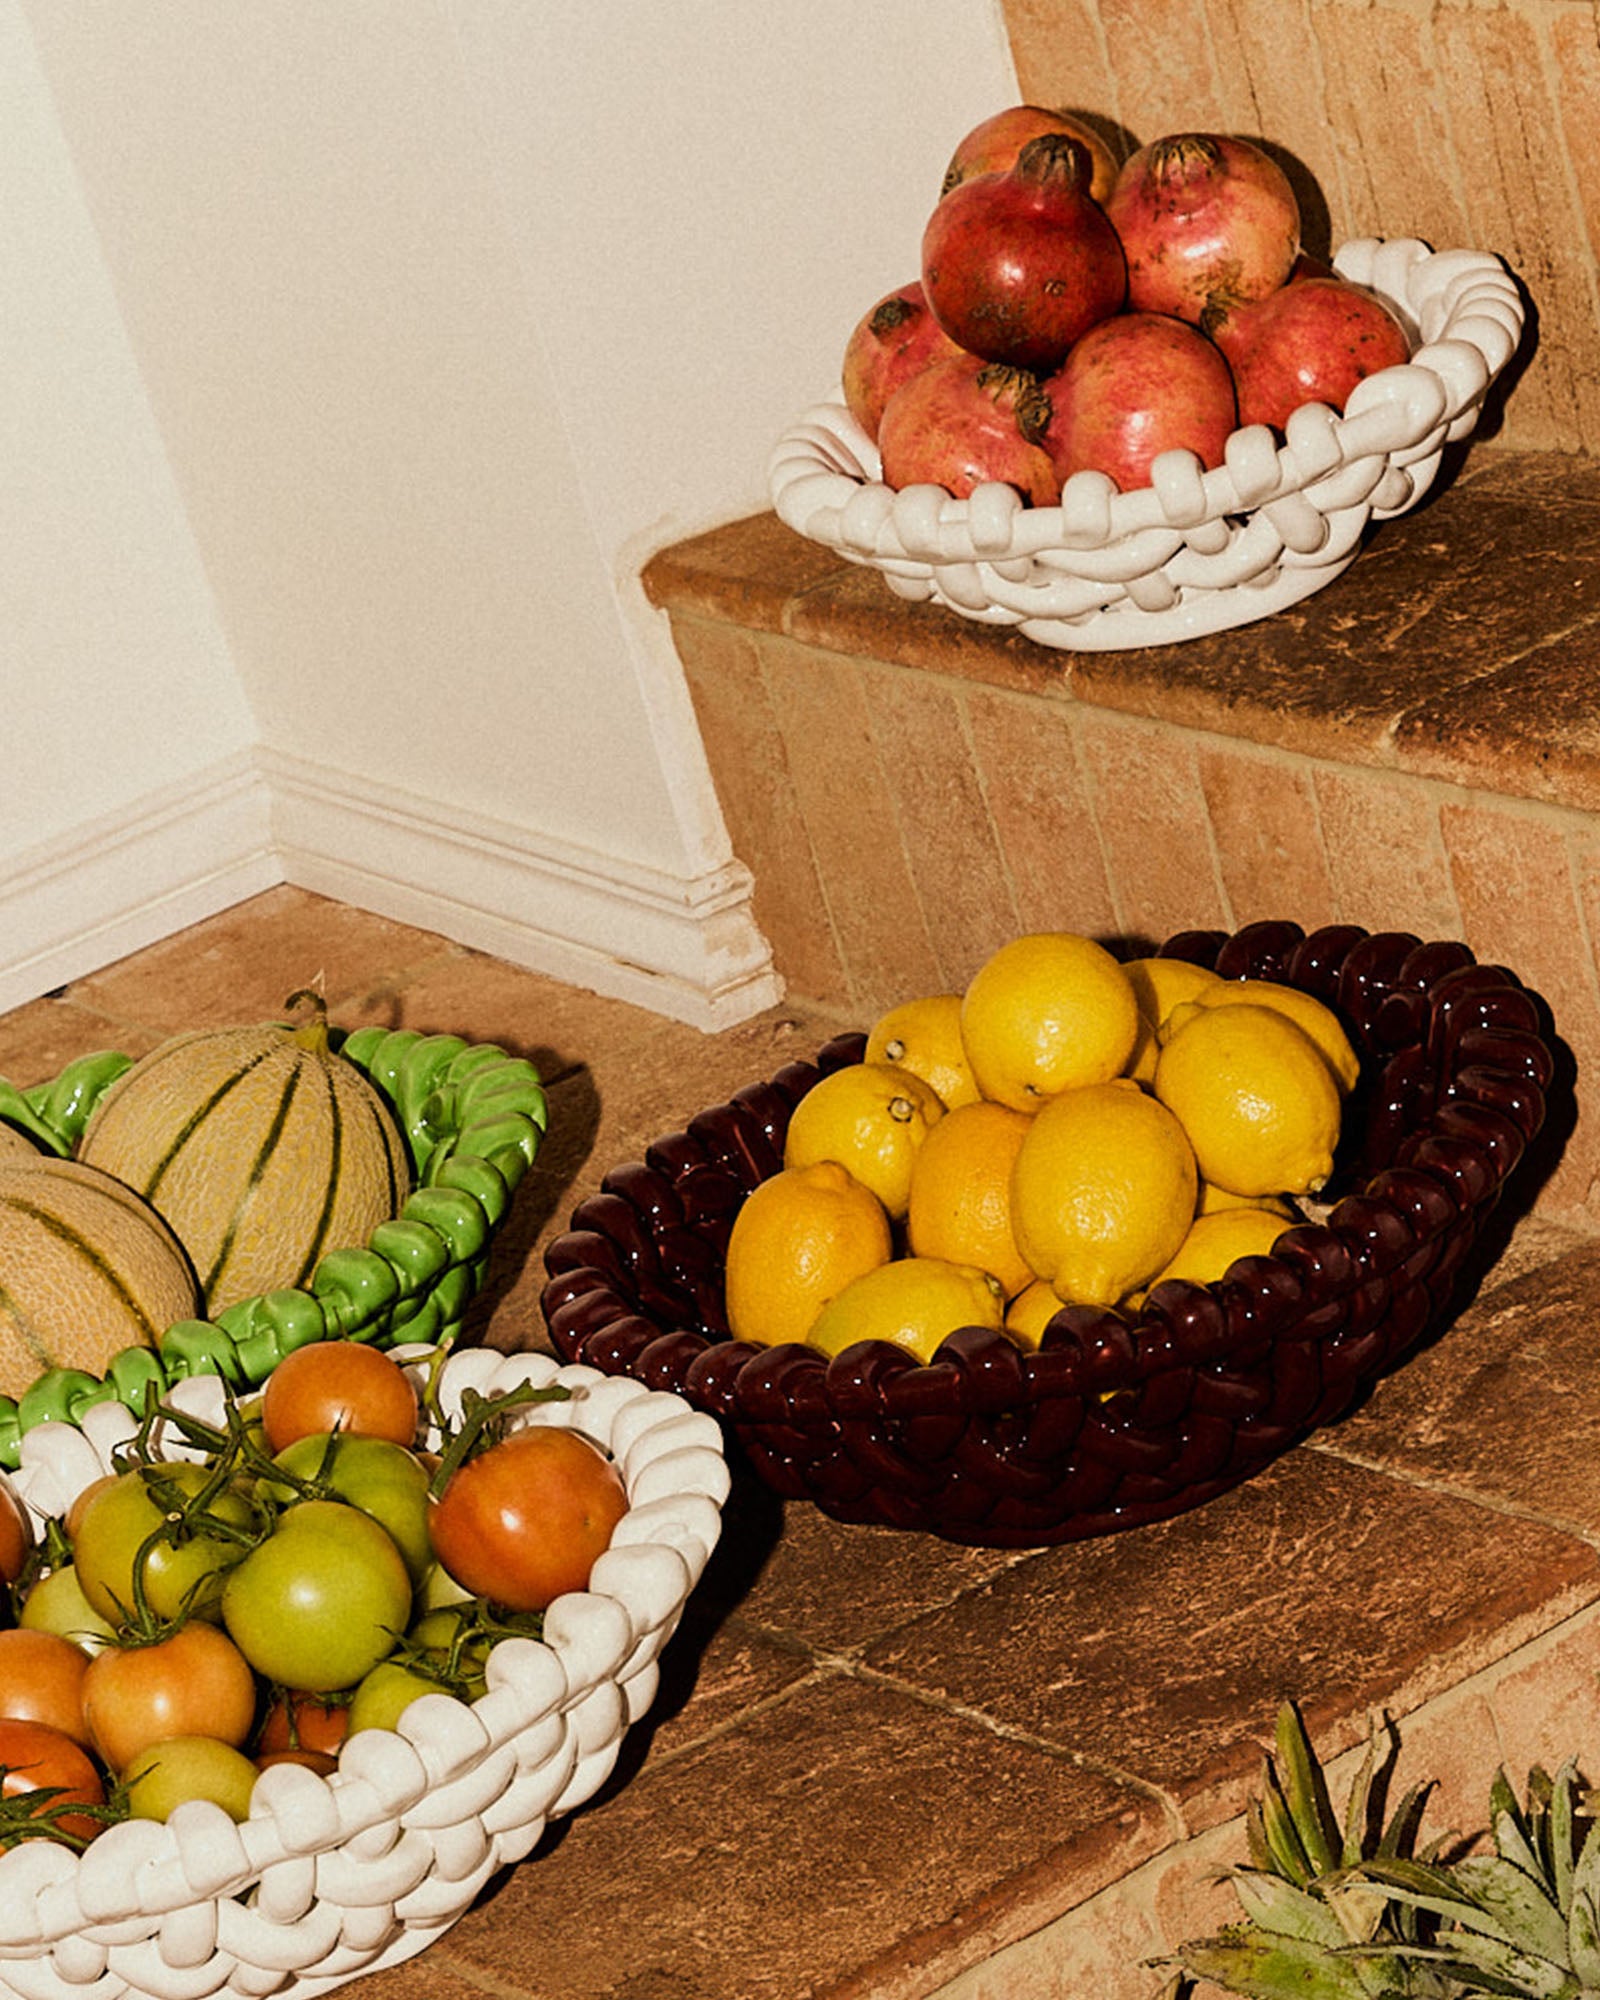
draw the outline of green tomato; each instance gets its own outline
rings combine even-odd
[[[383,1661],[371,1669],[358,1684],[349,1704],[349,1735],[371,1728],[394,1729],[410,1704],[423,1695],[434,1693],[453,1694],[453,1690],[440,1681],[432,1679],[416,1665],[409,1665],[397,1659]]]
[[[73,1534],[74,1567],[87,1602],[112,1626],[125,1624],[135,1609],[134,1564],[151,1537],[208,1483],[213,1474],[205,1465],[182,1461],[135,1468],[109,1481],[89,1498]],[[143,1589],[148,1608],[163,1622],[193,1615],[217,1621],[224,1574],[246,1554],[250,1542],[227,1534],[229,1528],[248,1536],[257,1528],[257,1515],[247,1494],[228,1486],[211,1499],[206,1512],[224,1527],[221,1533],[207,1532],[203,1525],[179,1540],[150,1542],[143,1560]]]
[[[409,1646],[426,1656],[420,1663],[425,1671],[437,1660],[441,1668],[451,1669],[461,1685],[455,1689],[465,1699],[475,1699],[486,1692],[485,1667],[495,1639],[485,1631],[466,1629],[463,1637],[463,1620],[457,1608],[444,1605],[415,1620],[407,1636]]]
[[[69,1563],[44,1575],[30,1588],[16,1620],[22,1628],[50,1632],[66,1638],[93,1654],[115,1641],[114,1628],[88,1603],[74,1566]]]
[[[226,1576],[222,1594],[222,1614],[228,1633],[259,1675],[281,1685],[317,1694],[353,1686],[393,1649],[409,1620],[413,1585],[403,1557],[387,1531],[360,1509],[338,1501],[306,1500],[286,1509],[272,1533]]]
[[[220,1740],[203,1736],[180,1736],[159,1741],[136,1756],[121,1775],[131,1817],[165,1822],[178,1805],[195,1798],[206,1799],[222,1807],[237,1822],[248,1818],[251,1796],[259,1770],[243,1752]]]
[[[427,1522],[429,1470],[413,1452],[389,1439],[352,1433],[322,1434],[299,1437],[275,1455],[274,1463],[303,1480],[317,1483],[320,1497],[342,1500],[368,1514],[386,1529],[402,1553],[414,1584],[419,1583],[434,1564]],[[272,1480],[269,1474],[260,1481],[260,1491],[284,1504],[295,1499],[295,1488]]]

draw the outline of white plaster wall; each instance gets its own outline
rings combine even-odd
[[[117,811],[247,748],[254,728],[122,323],[117,302],[16,0],[0,0],[0,673],[4,687],[4,778],[0,785],[0,873],[87,820]]]
[[[170,603],[195,584],[194,549],[219,611],[206,692],[236,733],[247,701],[267,778],[287,805],[306,793],[322,846],[361,848],[336,890],[404,902],[405,881],[384,875],[384,823],[413,808],[422,845],[445,826],[572,904],[549,928],[596,931],[592,984],[629,956],[683,959],[651,970],[740,993],[747,1009],[772,997],[664,622],[637,590],[638,565],[656,546],[765,504],[765,452],[784,420],[831,385],[850,325],[874,299],[913,274],[922,223],[955,137],[1015,92],[997,0],[271,0],[0,0],[26,18],[127,333],[127,402],[141,382],[194,539],[147,572]],[[536,960],[538,919],[505,948]],[[572,969],[552,934],[552,970]]]

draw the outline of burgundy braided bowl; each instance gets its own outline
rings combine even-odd
[[[864,1036],[844,1036],[651,1145],[644,1161],[615,1167],[547,1251],[543,1310],[553,1345],[564,1358],[676,1392],[723,1421],[767,1485],[843,1521],[921,1530],[964,1543],[1026,1548],[1094,1536],[1172,1516],[1221,1494],[1348,1409],[1367,1386],[1445,1323],[1458,1275],[1510,1173],[1541,1126],[1556,1062],[1539,1005],[1509,970],[1478,964],[1465,946],[1339,925],[1310,933],[1276,921],[1234,932],[1182,932],[1161,949],[1235,977],[1269,978],[1302,988],[1336,1008],[1362,1059],[1324,1220],[1291,1227],[1268,1256],[1240,1260],[1221,1284],[1162,1283],[1134,1318],[1076,1305],[1057,1312],[1035,1353],[977,1327],[957,1330],[926,1366],[885,1342],[863,1342],[831,1360],[803,1346],[761,1347],[729,1338],[723,1304],[723,1257],[733,1217],[751,1188],[779,1169],[791,1109],[821,1074],[861,1057]]]

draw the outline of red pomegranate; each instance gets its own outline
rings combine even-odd
[[[1123,304],[1126,286],[1122,247],[1106,215],[1088,193],[1091,165],[1087,148],[1065,133],[1047,133],[1025,143],[1012,169],[963,181],[939,201],[924,229],[921,280],[930,308],[952,340],[987,360],[1040,372],[1055,368],[1075,339]]]
[[[1091,127],[1068,112],[1023,103],[995,114],[972,129],[958,144],[947,167],[940,192],[945,195],[962,182],[985,173],[1008,171],[1015,163],[1024,143],[1046,133],[1064,133],[1079,140],[1090,153],[1092,168],[1089,193],[1103,207],[1117,176],[1117,161],[1106,142]]]
[[[1334,277],[1306,277],[1254,302],[1234,305],[1217,302],[1202,320],[1233,368],[1241,424],[1266,424],[1282,430],[1291,412],[1307,402],[1320,402],[1341,413],[1352,389],[1366,376],[1409,359],[1409,340],[1398,318],[1374,292]]]
[[[1043,441],[1062,484],[1076,472],[1090,468],[1105,473],[1125,492],[1150,484],[1150,463],[1163,451],[1182,448],[1194,452],[1208,470],[1221,463],[1227,440],[1236,425],[1235,393],[1228,363],[1213,342],[1189,323],[1168,315],[1128,312],[1103,321],[1077,341],[1059,371],[1042,384],[1052,412]]]
[[[920,482],[942,486],[957,497],[968,497],[979,484],[996,481],[1014,486],[1031,506],[1055,505],[1060,489],[1049,457],[1040,442],[1050,410],[1033,375],[965,355],[933,362],[906,382],[888,399],[878,431],[884,483],[897,490]]]
[[[1262,297],[1284,283],[1300,251],[1300,215],[1292,187],[1277,164],[1248,140],[1209,134],[1178,134],[1141,147],[1123,166],[1106,208],[1126,251],[1130,309],[1167,313],[1196,323],[1212,294],[1242,301]]]
[[[933,359],[963,352],[944,332],[929,309],[920,282],[914,280],[883,298],[859,321],[847,344],[841,374],[845,403],[862,428],[875,439],[884,406],[897,387]]]

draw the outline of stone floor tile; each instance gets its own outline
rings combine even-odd
[[[1192,1830],[1239,1812],[1282,1699],[1300,1698],[1309,1724],[1325,1730],[1380,1703],[1410,1709],[1600,1597],[1600,1560],[1575,1537],[1301,1449],[1211,1505],[1161,1525],[1041,1553],[866,1649],[865,1664],[891,1678],[1171,1793]]]
[[[112,1018],[169,1034],[184,1029],[279,1018],[289,993],[302,986],[322,991],[336,1021],[356,998],[432,960],[453,957],[459,948],[434,935],[289,886],[279,886],[74,983],[68,990],[71,998]]]
[[[699,1750],[646,1768],[622,1793],[556,1827],[546,1846],[451,1933],[451,1957],[537,1994],[620,1997],[655,1990],[681,2000],[796,2000],[881,1992],[907,1963],[923,1967],[914,1991],[931,1992],[985,1941],[1031,1929],[1144,1858],[1168,1839],[1167,1823],[1154,1803],[1041,1750],[882,1688],[838,1674],[811,1681]]]
[[[0,1017],[0,1076],[23,1089],[57,1076],[70,1061],[87,1054],[112,1049],[137,1057],[163,1039],[158,1031],[115,1020],[64,997],[59,999],[41,998]]]

